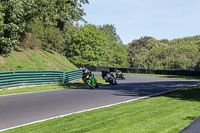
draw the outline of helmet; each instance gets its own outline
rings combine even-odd
[[[88,69],[85,68],[83,68],[83,72],[84,72]]]
[[[86,68],[84,67],[79,68],[83,71],[81,72],[85,72],[86,70]]]

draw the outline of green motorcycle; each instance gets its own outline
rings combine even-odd
[[[83,73],[82,78],[82,79],[86,85],[87,85],[92,89],[100,87],[99,86],[96,79],[95,78],[91,73]]]

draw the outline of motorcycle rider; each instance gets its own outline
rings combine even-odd
[[[116,78],[119,78],[120,76],[121,73],[122,75],[122,71],[121,71],[117,69],[114,70]]]
[[[124,74],[121,73],[123,72],[117,69],[113,70],[115,71],[115,76],[116,78],[125,80]]]
[[[86,75],[92,76],[92,75],[91,71],[87,69],[84,67],[82,68],[81,68],[83,73],[82,76],[83,77],[88,76]]]
[[[114,77],[113,74],[110,73],[110,72],[103,69],[102,72],[102,77],[107,83],[108,81],[107,73],[108,74],[109,74]]]
[[[102,71],[102,75],[101,75],[103,79],[107,82],[108,82],[107,75],[108,74],[110,74],[110,72],[106,71],[103,69]]]
[[[94,86],[96,88],[100,87],[99,86],[96,79],[95,78],[93,73],[92,75],[92,72],[86,68],[84,66],[83,68],[79,68],[82,69],[82,73],[83,71],[82,75],[82,79],[86,85],[87,84],[91,89],[94,89]],[[89,79],[90,81],[89,82],[91,83],[88,83],[88,81]]]

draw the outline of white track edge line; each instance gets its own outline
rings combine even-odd
[[[60,88],[56,89],[44,90],[38,91],[28,92],[16,93],[10,94],[0,95],[0,97],[13,96],[21,95],[30,94],[40,93],[44,92],[48,92],[61,90],[68,89],[73,89],[77,87],[71,87],[73,88],[67,87],[69,88],[65,87],[67,88]],[[86,86],[77,86],[80,87],[88,87]],[[0,131],[1,131],[1,130],[0,129]]]
[[[45,92],[55,91],[64,89],[66,88],[58,88],[58,89],[44,90],[31,92],[24,92],[20,93],[10,94],[0,95],[0,97],[13,96],[21,95],[30,94],[38,93]]]
[[[184,88],[179,88],[177,89],[166,91],[159,93],[147,96],[141,97],[134,99],[129,100],[117,103],[103,106],[98,107],[84,110],[71,113],[69,113],[62,115],[54,117],[52,117],[45,119],[32,122],[16,126],[0,130],[0,132],[6,131],[12,129],[21,127],[37,123],[42,122],[49,120],[56,119],[56,118],[60,118],[71,115],[80,113],[85,112],[91,111],[93,110],[105,108],[110,107],[116,105],[122,104],[123,103],[127,103],[138,100],[152,97],[156,96],[170,92],[182,89]],[[200,83],[193,85],[191,86],[193,87],[199,85],[200,85]]]

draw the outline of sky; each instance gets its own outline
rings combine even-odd
[[[176,38],[180,38],[190,36],[200,35],[200,0],[89,0],[90,4],[86,5],[83,7],[87,15],[83,18],[90,24],[101,25],[106,24],[110,24],[114,25],[118,34],[122,40],[125,45],[136,39],[146,36],[150,36],[160,40],[161,39],[167,39],[171,40]]]

